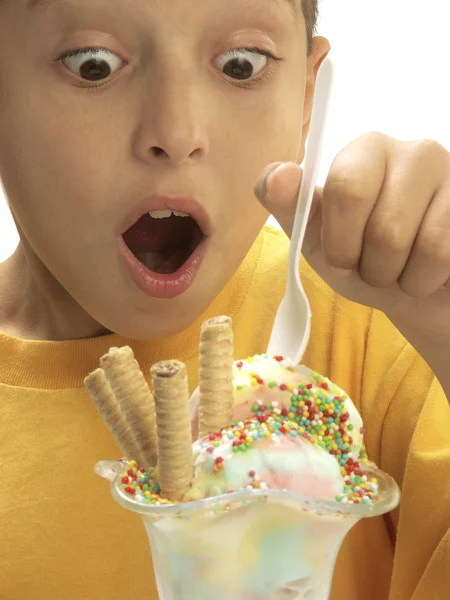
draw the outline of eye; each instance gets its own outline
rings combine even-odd
[[[244,49],[234,49],[221,54],[215,61],[215,65],[226,75],[231,79],[240,80],[247,80],[260,73],[266,66],[271,58],[277,61],[277,58],[269,53],[258,49]]]
[[[125,64],[123,60],[109,50],[100,48],[87,48],[69,52],[60,57],[61,62],[73,73],[86,81],[99,82],[108,78]]]

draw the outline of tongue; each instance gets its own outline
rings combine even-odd
[[[175,272],[184,264],[188,257],[189,253],[185,248],[175,248],[171,247],[165,251],[141,251],[135,253],[136,258],[150,270],[162,274],[171,274]]]
[[[171,216],[171,217],[160,219],[151,218],[147,213],[134,225],[124,233],[123,237],[125,242],[128,246],[135,254],[152,250],[156,250],[160,252],[170,248],[173,254],[173,248],[179,246],[184,246],[192,240],[192,236],[195,223],[192,218]]]

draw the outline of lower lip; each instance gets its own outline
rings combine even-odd
[[[149,296],[160,299],[168,299],[177,297],[184,293],[193,283],[202,262],[206,250],[207,238],[202,240],[184,264],[175,272],[171,274],[159,274],[150,270],[136,258],[126,245],[122,237],[119,239],[119,253],[124,259],[127,269],[130,274],[132,279],[139,289]]]

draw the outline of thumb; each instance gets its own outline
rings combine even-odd
[[[263,170],[255,186],[255,195],[263,206],[273,215],[287,235],[290,237],[292,232],[299,192],[302,179],[303,171],[299,165],[293,162],[285,163],[272,163]],[[307,230],[304,243],[304,253],[307,259],[310,253],[320,251],[321,243],[322,218],[321,214],[322,188],[316,188],[310,212]]]
[[[303,171],[296,163],[287,162],[289,163],[272,163],[265,168],[259,177],[255,187],[255,192],[256,196],[260,202],[275,218],[288,236],[290,237],[292,230],[298,193],[300,187]]]

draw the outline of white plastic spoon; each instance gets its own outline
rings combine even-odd
[[[303,174],[296,211],[290,246],[286,292],[277,312],[267,351],[270,356],[280,355],[290,358],[295,365],[300,362],[309,341],[311,324],[311,312],[309,302],[300,280],[300,257],[318,174],[322,147],[331,94],[334,69],[331,61],[328,57],[321,65],[317,76],[312,114],[303,169]]]

